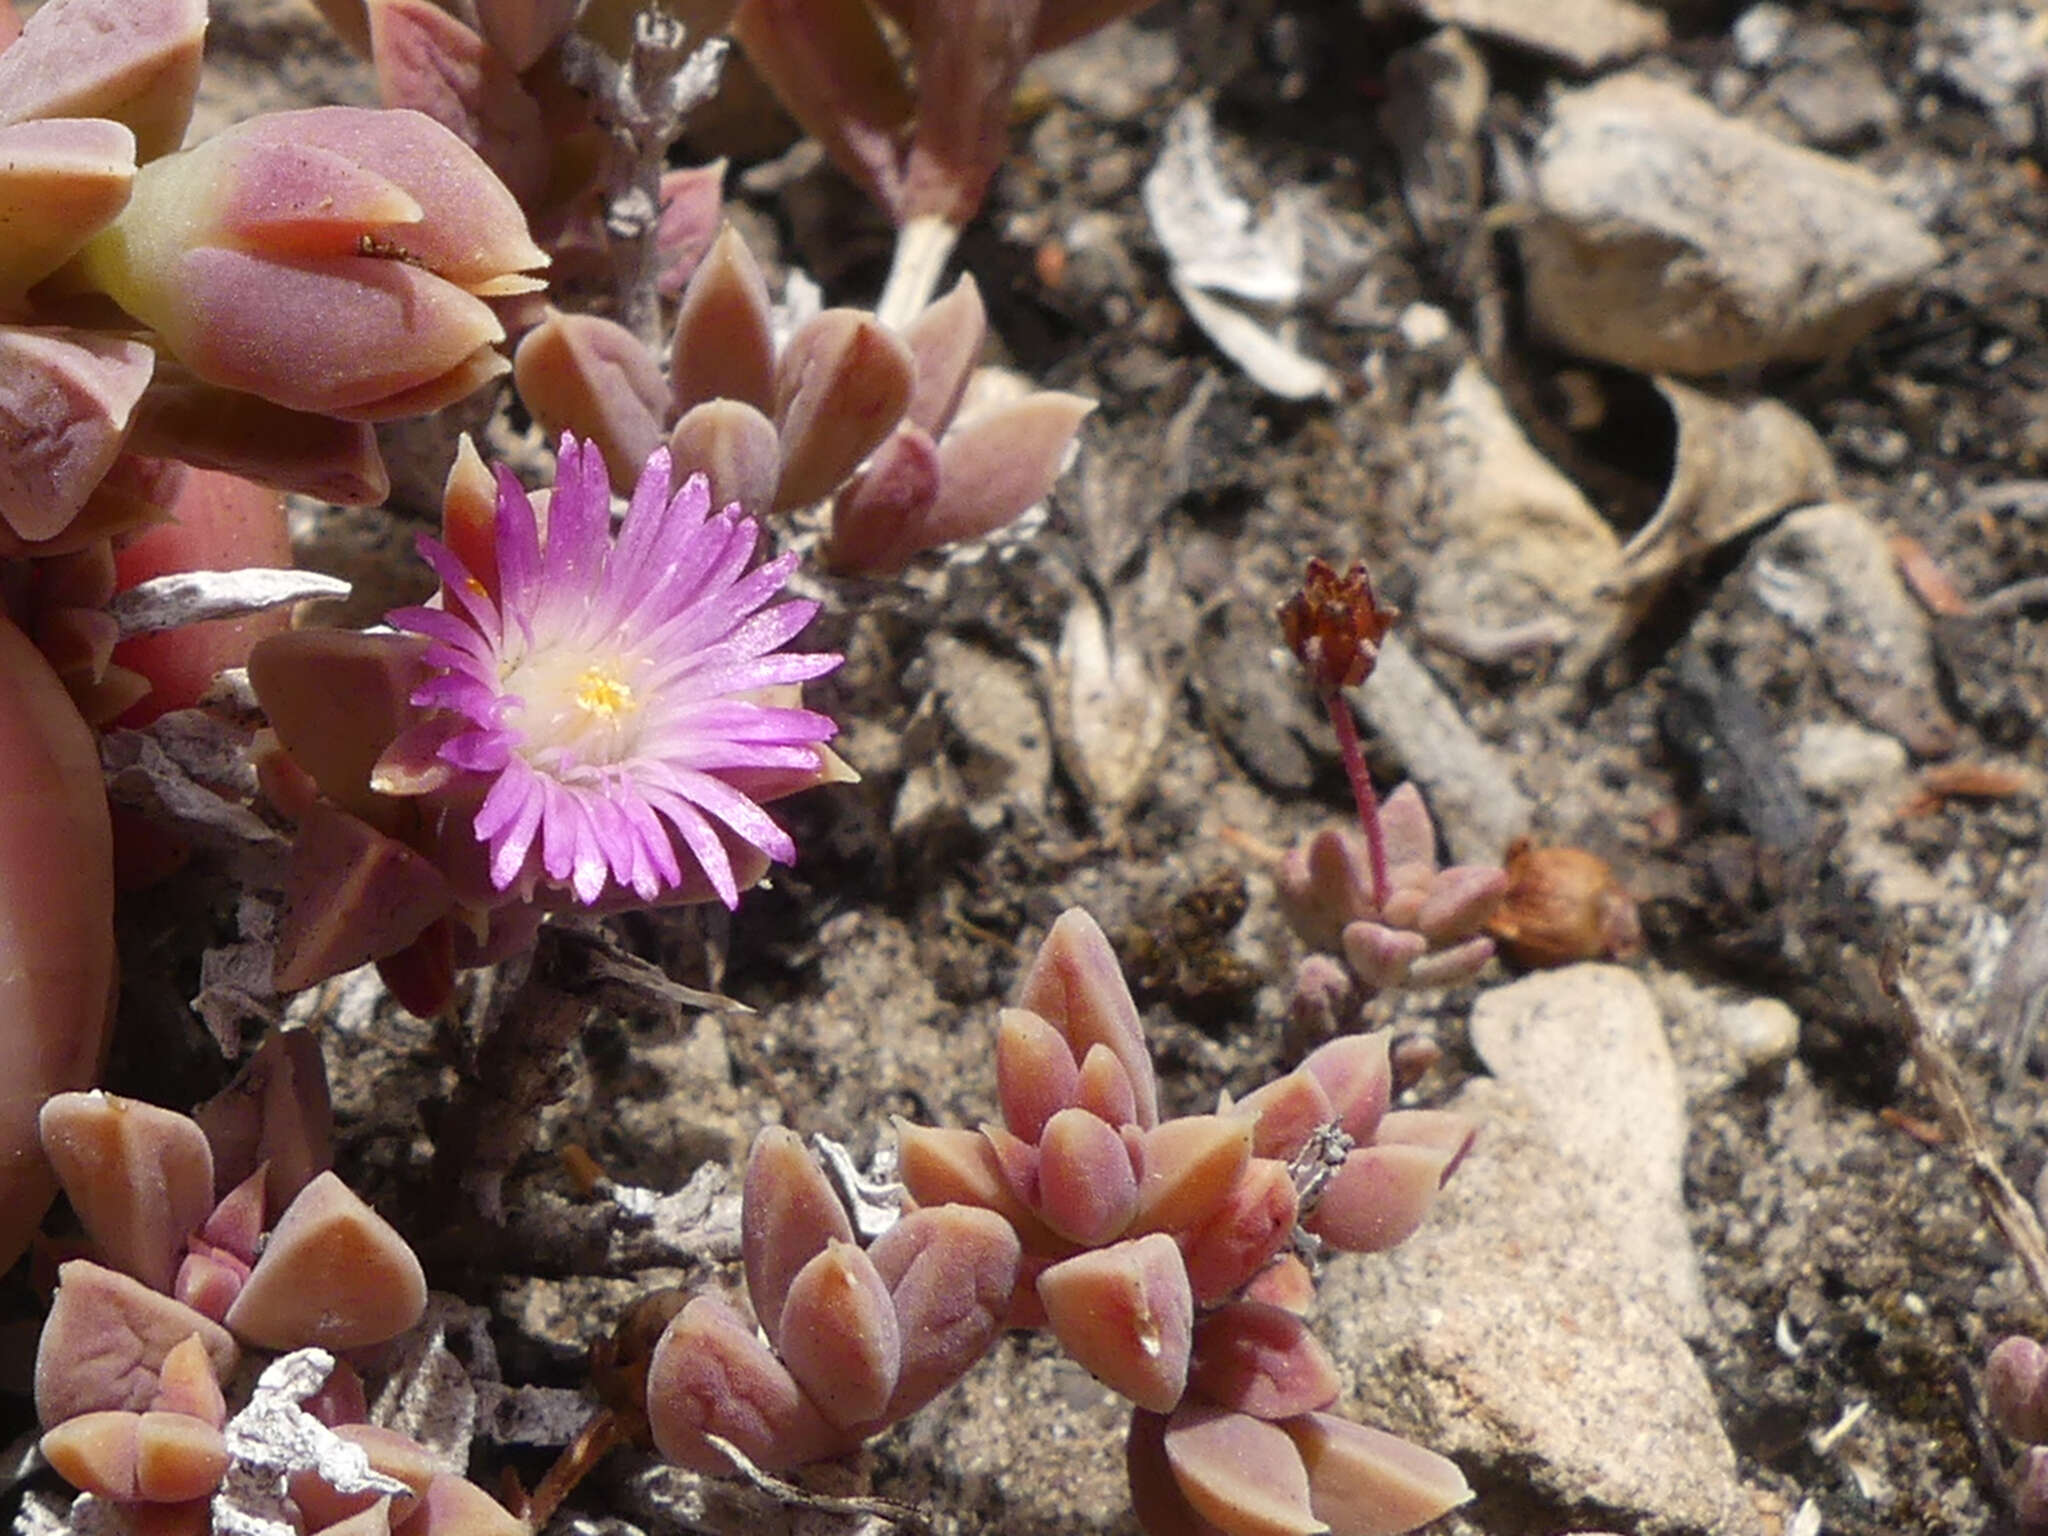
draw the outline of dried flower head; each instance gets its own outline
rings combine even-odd
[[[817,610],[810,600],[770,604],[797,566],[794,553],[750,569],[760,529],[734,505],[713,515],[705,477],[696,474],[671,494],[669,454],[651,455],[614,540],[605,467],[595,447],[565,434],[544,535],[534,505],[508,471],[498,470],[494,571],[480,571],[431,538],[421,548],[443,579],[449,607],[399,609],[391,621],[432,641],[424,657],[435,674],[412,695],[414,705],[438,712],[422,729],[439,735],[438,759],[488,782],[472,826],[489,849],[491,881],[499,891],[544,875],[593,905],[613,886],[652,902],[700,872],[727,906],[737,905],[739,884],[723,833],[782,863],[794,859],[794,844],[747,790],[750,775],[813,774],[834,722],[822,714],[764,701],[761,692],[823,676],[839,665],[839,655],[782,650]]]
[[[1399,611],[1380,601],[1365,565],[1356,562],[1341,579],[1327,562],[1313,557],[1307,564],[1301,589],[1279,608],[1279,617],[1286,643],[1302,663],[1320,695],[1359,685],[1369,676],[1377,660],[1379,644],[1399,616]]]

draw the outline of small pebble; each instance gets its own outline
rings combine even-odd
[[[1718,1022],[1728,1042],[1749,1070],[1756,1071],[1787,1061],[1796,1051],[1799,1040],[1799,1021],[1792,1009],[1777,998],[1761,997],[1726,1005],[1719,1010]]]

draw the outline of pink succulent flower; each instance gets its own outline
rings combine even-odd
[[[544,534],[535,507],[507,469],[499,468],[494,571],[475,571],[446,546],[423,537],[422,551],[442,577],[449,607],[399,609],[391,621],[432,641],[424,657],[435,674],[412,695],[414,705],[438,711],[424,729],[437,733],[439,761],[488,780],[472,829],[489,850],[491,883],[501,891],[544,874],[593,906],[615,885],[648,903],[700,875],[730,908],[740,887],[724,833],[780,863],[794,859],[795,846],[750,788],[818,770],[818,746],[836,732],[828,716],[767,701],[763,692],[822,676],[841,664],[838,654],[785,651],[819,606],[811,601],[772,602],[797,567],[794,553],[751,568],[760,528],[734,505],[712,514],[706,478],[697,473],[671,494],[669,453],[650,456],[616,537],[611,534],[606,468],[594,445],[565,434]]]

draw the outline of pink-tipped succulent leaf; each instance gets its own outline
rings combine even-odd
[[[1092,917],[1076,907],[1054,922],[1018,989],[1017,1006],[1035,1012],[1059,1031],[1084,1069],[1090,1048],[1101,1045],[1121,1068],[1135,1099],[1130,1118],[1142,1129],[1158,1124],[1157,1083],[1135,1004],[1111,946]]]
[[[1068,1353],[1104,1383],[1142,1408],[1165,1413],[1180,1401],[1186,1386],[1193,1334],[1193,1300],[1180,1251],[1170,1238],[1157,1233],[1072,1257],[1049,1268],[1038,1277],[1037,1290],[1052,1329]]]
[[[1329,1407],[1343,1386],[1332,1360],[1297,1315],[1276,1306],[1253,1302],[1231,1302],[1204,1316],[1196,1328],[1189,1378],[1189,1390],[1205,1400],[1259,1418],[1273,1420]]]
[[[1302,1459],[1285,1430],[1259,1419],[1210,1404],[1191,1401],[1173,1413],[1164,1431],[1165,1453],[1180,1492],[1198,1515],[1229,1536],[1313,1536],[1330,1528],[1311,1509],[1309,1480]]]
[[[2048,1351],[2028,1337],[2016,1335],[2003,1339],[1993,1350],[1984,1369],[1984,1392],[1993,1419],[2008,1436],[2027,1443],[2048,1442]]]
[[[1015,1230],[995,1212],[959,1205],[942,1205],[909,1212],[875,1243],[868,1256],[889,1291],[897,1316],[902,1355],[896,1389],[883,1416],[890,1423],[910,1414],[959,1378],[995,1344],[1018,1283],[1021,1249]]]
[[[40,1338],[35,1370],[35,1400],[39,1420],[48,1428],[83,1413],[104,1410],[144,1411],[155,1403],[165,1362],[175,1348],[197,1335],[219,1379],[228,1379],[240,1358],[234,1338],[216,1322],[127,1276],[84,1260],[71,1260],[60,1267],[58,1288]]]
[[[1335,1536],[1398,1536],[1443,1515],[1472,1497],[1459,1468],[1447,1459],[1386,1432],[1317,1411],[1289,1420],[1282,1426],[1294,1442],[1308,1476],[1310,1507]]]
[[[572,431],[593,444],[604,459],[613,487],[624,492],[662,439],[668,392],[657,362],[633,333],[608,318],[550,310],[546,318],[523,337],[514,356],[514,378],[523,403],[550,433]]]
[[[825,310],[801,326],[778,358],[774,382],[774,416],[783,446],[783,466],[775,503],[779,509],[805,506],[830,494],[888,436],[909,404],[916,368],[908,348],[871,315],[844,308]]]
[[[225,1319],[228,1327],[247,1342],[278,1350],[314,1346],[339,1351],[384,1342],[413,1326],[424,1313],[427,1297],[423,1272],[414,1253],[398,1234],[330,1171],[314,1178],[282,1214],[248,1280]]]
[[[774,404],[776,354],[768,289],[759,265],[737,232],[729,224],[721,231],[684,288],[673,335],[669,376],[674,411],[679,414],[707,401],[726,398],[767,412]]]
[[[200,1127],[186,1116],[138,1101],[93,1092],[57,1094],[43,1106],[39,1119],[42,1144],[85,1230],[108,1262],[156,1290],[169,1292],[188,1237],[197,1231],[215,1205],[211,1150]]]
[[[656,1449],[668,1460],[696,1471],[718,1474],[734,1471],[731,1461],[705,1437],[709,1434],[731,1442],[757,1466],[779,1471],[839,1452],[848,1443],[844,1432],[831,1424],[794,1380],[789,1371],[733,1309],[711,1298],[698,1296],[676,1315],[660,1338],[649,1365],[646,1384],[648,1421]]]
[[[849,1242],[833,1239],[795,1275],[789,1286],[776,1335],[777,1349],[795,1380],[828,1420],[844,1429],[880,1420],[894,1395],[902,1363],[902,1335],[890,1291],[868,1256]]]
[[[845,1209],[818,1164],[795,1133],[783,1127],[767,1127],[757,1136],[749,1157],[743,1188],[742,1215],[742,1251],[750,1303],[771,1340],[777,1339],[784,1302],[795,1276],[833,1242],[850,1243],[854,1234]]]
[[[199,84],[206,0],[50,0],[30,18],[17,38],[0,53],[0,127],[34,119],[111,119],[132,131],[139,159],[147,161],[175,149],[185,134]]]
[[[1350,1152],[1335,1177],[1323,1188],[1315,1208],[1303,1218],[1303,1226],[1335,1247],[1350,1252],[1380,1252],[1398,1245],[1418,1229],[1442,1184],[1452,1153],[1439,1147],[1391,1144],[1359,1147]]]

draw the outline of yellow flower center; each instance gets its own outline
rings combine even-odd
[[[614,670],[594,665],[585,670],[579,679],[573,696],[575,704],[587,713],[613,723],[621,713],[631,712],[638,706],[633,690]]]

